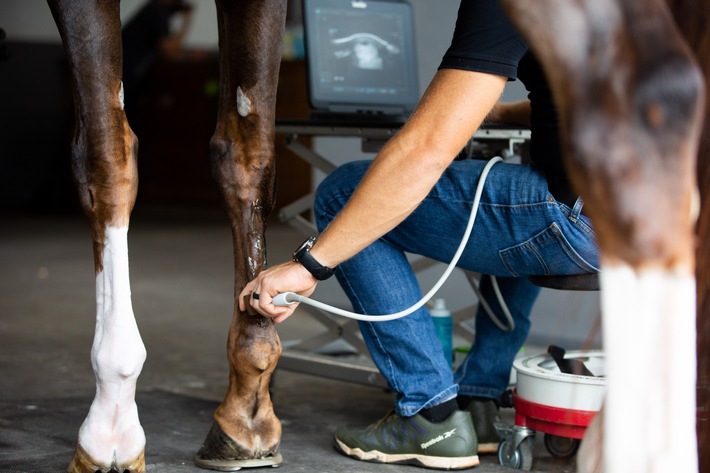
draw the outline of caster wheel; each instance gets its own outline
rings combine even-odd
[[[526,437],[520,444],[517,449],[514,449],[512,441],[505,440],[500,443],[498,450],[498,460],[500,465],[516,469],[527,471],[531,470],[533,461],[533,437]]]
[[[580,440],[572,438],[558,436],[550,434],[544,434],[544,443],[546,448],[550,454],[557,458],[566,459],[572,458],[576,453],[580,445]]]

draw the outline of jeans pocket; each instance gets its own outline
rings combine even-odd
[[[552,223],[549,227],[526,241],[511,247],[501,250],[499,254],[503,264],[513,277],[532,275],[566,275],[595,272],[599,271],[594,262],[590,262],[579,253],[565,236],[558,223]],[[579,243],[589,245],[591,249],[596,247],[592,239]],[[592,252],[596,255],[596,249]]]

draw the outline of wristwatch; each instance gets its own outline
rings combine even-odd
[[[293,260],[300,263],[317,279],[322,281],[327,279],[333,275],[336,269],[321,265],[310,253],[310,250],[317,240],[316,237],[310,237],[300,245],[293,255]]]

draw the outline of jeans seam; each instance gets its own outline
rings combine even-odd
[[[575,262],[581,269],[586,270],[590,270],[587,268],[598,271],[598,268],[586,261],[572,246],[564,235],[563,231],[556,224],[552,224],[556,226],[559,231],[554,233],[555,239],[559,242],[561,247],[571,260]]]
[[[546,206],[552,204],[546,200],[542,200],[542,201],[522,203],[520,204],[501,204],[484,202],[480,202],[478,206],[488,206],[494,208],[517,209],[522,209],[530,207],[539,207]],[[469,200],[468,205],[472,204]]]
[[[528,242],[524,245],[529,248],[536,258],[546,274],[550,272],[550,270],[544,259],[540,254],[536,247],[531,243]],[[552,225],[556,227],[556,223],[552,223],[554,224]]]

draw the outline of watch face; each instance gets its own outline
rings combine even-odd
[[[294,253],[294,259],[298,260],[298,259],[303,252],[308,250],[312,247],[316,240],[315,237],[310,237],[300,245],[300,246]]]

